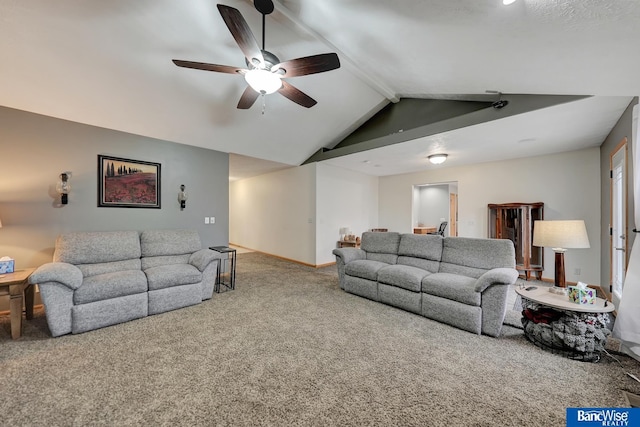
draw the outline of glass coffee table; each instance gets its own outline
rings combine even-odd
[[[608,328],[609,322],[609,313],[615,310],[614,304],[602,298],[596,298],[595,304],[578,304],[570,301],[566,294],[559,294],[549,291],[549,287],[524,286],[516,289],[516,293],[521,296],[523,303],[523,324],[525,337],[540,348],[572,359],[595,362],[600,361],[600,355],[606,344],[607,338],[611,332]]]

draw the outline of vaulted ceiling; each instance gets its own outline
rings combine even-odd
[[[304,108],[277,94],[268,95],[248,110],[235,109],[246,84],[241,76],[175,67],[172,58],[245,67],[244,57],[224,23],[213,1],[143,0],[0,0],[0,105],[92,125],[232,153],[230,175],[237,178],[292,165],[299,165],[322,148],[332,148],[385,106],[402,98],[462,99],[496,96],[485,91],[500,91],[506,99],[511,94],[589,95],[593,96],[522,114],[505,114],[490,121],[327,160],[331,164],[379,176],[430,168],[423,158],[436,151],[448,152],[451,165],[552,153],[600,145],[634,96],[640,94],[640,56],[636,54],[640,16],[640,2],[633,0],[520,0],[506,7],[501,0],[321,0],[275,0],[275,11],[266,17],[266,48],[283,60],[328,52],[337,52],[342,65],[340,69],[286,80],[319,102],[313,108]],[[217,0],[239,10],[261,43],[262,16],[248,0]]]

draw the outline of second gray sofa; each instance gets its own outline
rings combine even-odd
[[[209,249],[203,249],[198,233],[193,230],[151,230],[147,231],[79,232],[62,234],[57,238],[52,262],[40,266],[29,278],[30,283],[38,284],[50,332],[54,337],[70,333],[79,333],[199,303],[212,297],[219,264],[219,254]]]
[[[365,232],[362,237],[361,248],[343,248],[332,251],[336,257],[340,287],[348,292],[397,307],[474,333],[495,336],[500,334],[506,310],[508,287],[516,282],[518,273],[515,267],[515,251],[512,241],[504,239],[485,239],[429,235],[401,234],[393,232]]]

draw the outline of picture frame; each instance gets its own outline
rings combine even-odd
[[[98,155],[98,207],[142,208],[161,209],[161,164],[152,162],[115,157],[104,155]]]

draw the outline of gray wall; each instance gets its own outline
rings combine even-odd
[[[228,244],[229,213],[228,154],[81,124],[12,109],[0,107],[0,217],[3,226],[0,230],[0,256],[8,255],[16,259],[16,268],[35,267],[51,260],[56,235],[68,231],[170,229],[184,228],[197,229],[205,246]],[[161,209],[113,208],[97,208],[97,158],[98,154],[161,163]],[[64,171],[72,171],[71,188],[68,205],[60,207],[55,189],[59,174]],[[180,184],[185,184],[189,198],[185,210],[181,212],[177,199]],[[204,216],[216,216],[215,225],[204,225]]]
[[[633,209],[634,201],[632,147],[632,107],[638,103],[638,97],[635,97],[612,130],[600,148],[601,192],[601,240],[602,244],[601,269],[601,287],[609,294],[610,282],[609,226],[611,222],[610,207],[610,155],[623,138],[627,138],[628,149],[627,166],[627,179],[628,187],[627,191],[628,227],[627,231],[628,245],[627,260],[636,235],[632,231],[635,227]]]
[[[449,184],[442,184],[440,185],[431,185],[421,186],[420,189],[418,221],[426,226],[439,226],[443,217],[445,221],[449,220]]]

